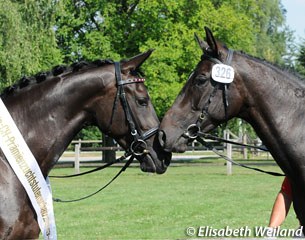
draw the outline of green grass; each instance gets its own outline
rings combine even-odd
[[[233,228],[267,226],[274,199],[280,188],[282,177],[274,177],[238,167],[233,167],[233,176],[226,176],[226,167],[222,165],[215,166],[210,164],[197,164],[197,165],[170,167],[165,174],[159,175],[143,173],[137,168],[129,168],[111,185],[99,194],[89,199],[74,203],[54,203],[55,214],[58,234],[58,239],[184,239],[189,237],[185,234],[186,227],[210,226],[214,228],[222,228],[226,226]],[[72,179],[51,179],[53,193],[54,197],[69,199],[77,198],[95,191],[109,180],[120,169],[113,167],[100,172]],[[296,228],[298,224],[293,210],[291,210],[283,226],[285,228]],[[73,173],[73,169],[54,169],[51,174],[68,174]],[[264,170],[279,171],[278,167],[264,166]]]

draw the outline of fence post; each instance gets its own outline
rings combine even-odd
[[[248,153],[247,155],[248,152],[247,147],[243,147],[243,157],[244,159],[248,159]],[[247,136],[244,132],[242,139],[242,143],[244,144],[247,144]]]
[[[111,162],[115,160],[116,158],[116,151],[114,150],[104,150],[102,153],[102,161],[105,162]],[[115,147],[116,145],[111,137],[110,137],[105,134],[103,134],[102,140],[102,145],[105,147]]]
[[[194,142],[193,140],[191,144],[192,148],[192,153],[194,153],[195,149],[195,143],[196,139]]]
[[[75,165],[74,163],[75,172],[77,175],[80,171],[80,151],[81,145],[81,141],[80,139],[76,145],[75,143]]]
[[[227,156],[227,157],[231,159],[232,157],[232,144],[228,143],[226,144]],[[227,162],[227,175],[232,175],[232,163],[228,161]],[[226,131],[226,140],[230,140],[230,132],[228,131]]]

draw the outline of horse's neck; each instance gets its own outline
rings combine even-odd
[[[246,66],[242,72],[239,72],[243,79],[242,84],[243,86],[240,90],[245,98],[245,112],[240,116],[250,123],[263,141],[282,168],[286,169],[291,167],[286,163],[295,156],[294,153],[298,151],[298,146],[291,144],[287,144],[294,142],[298,139],[305,126],[303,119],[304,107],[305,102],[299,91],[304,91],[304,85],[294,76],[283,71],[276,67],[258,60],[247,59],[239,66]],[[300,147],[304,147],[304,145],[299,144]]]
[[[91,81],[83,79],[80,74],[78,80],[68,79],[47,80],[34,86],[27,91],[21,91],[14,96],[5,98],[5,102],[18,127],[37,160],[44,174],[48,172],[56,162],[73,138],[81,129],[83,125],[88,119],[87,113],[84,110],[84,105],[86,102],[85,96],[92,95],[88,92],[90,88],[85,84]],[[41,88],[47,88],[49,91],[40,91]]]

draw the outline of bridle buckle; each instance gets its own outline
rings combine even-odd
[[[136,129],[135,128],[132,132],[131,130],[131,135],[134,136],[136,136],[138,133]]]
[[[205,118],[205,114],[202,112],[199,117],[199,118],[202,122]]]

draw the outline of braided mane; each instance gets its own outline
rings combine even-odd
[[[113,61],[109,59],[105,59],[107,60],[96,60],[91,62],[83,61],[75,63],[69,66],[61,65],[56,66],[51,70],[50,71],[37,73],[36,75],[30,77],[24,76],[18,81],[14,84],[4,89],[3,94],[2,92],[1,97],[4,97],[13,93],[30,85],[37,84],[38,84],[48,79],[51,79],[59,76],[63,74],[71,73],[76,72],[83,70],[99,67],[109,64],[113,64]]]

